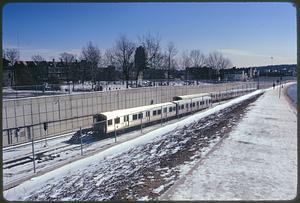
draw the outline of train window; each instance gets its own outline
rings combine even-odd
[[[134,114],[133,116],[133,120],[137,120],[137,114]]]
[[[150,111],[147,111],[146,113],[146,117],[149,117],[150,115]]]
[[[120,118],[119,117],[114,119],[115,123],[116,124],[120,123]]]
[[[161,110],[158,110],[158,115],[162,114],[161,113]]]
[[[169,107],[169,112],[172,112],[172,107]]]
[[[124,122],[130,121],[129,120],[129,115],[125,115],[127,116],[124,116]]]
[[[188,106],[190,105],[186,104],[186,108],[188,108]]]
[[[173,111],[177,110],[176,109],[176,107],[173,107]]]
[[[193,101],[193,107],[195,107],[195,103]]]
[[[143,118],[143,113],[139,113],[138,117],[139,119]]]
[[[197,106],[199,106],[199,102],[197,102]]]
[[[181,108],[182,109],[184,109],[184,105],[182,103]]]
[[[111,119],[109,120],[108,121],[108,125],[112,125],[112,119]]]
[[[155,109],[153,112],[153,116],[155,116],[157,113]]]
[[[167,108],[164,108],[163,112],[166,113],[167,113]]]

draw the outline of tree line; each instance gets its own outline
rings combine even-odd
[[[128,88],[128,80],[137,80],[146,69],[161,69],[166,71],[167,79],[170,79],[170,74],[172,70],[184,69],[192,67],[201,68],[206,67],[218,70],[230,68],[233,66],[229,58],[224,57],[222,53],[215,51],[210,53],[206,56],[200,49],[185,50],[180,55],[177,47],[174,42],[169,41],[164,49],[161,44],[161,38],[158,34],[154,35],[148,32],[146,35],[138,36],[137,42],[132,41],[125,35],[121,35],[116,39],[112,48],[101,51],[97,45],[91,42],[89,42],[82,48],[80,56],[66,52],[59,54],[59,60],[63,62],[68,71],[68,75],[74,75],[75,69],[72,64],[77,60],[83,60],[88,63],[91,79],[94,84],[96,81],[96,70],[100,67],[106,67],[113,66],[120,70]],[[5,49],[3,52],[3,58],[5,58],[13,64],[19,60],[19,51],[16,49]],[[41,55],[37,54],[31,57],[36,64],[40,64],[46,60]]]

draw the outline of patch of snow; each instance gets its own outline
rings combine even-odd
[[[173,186],[158,199],[165,200],[257,200],[290,200],[296,198],[297,192],[297,118],[290,108],[285,97],[278,97],[278,89],[270,89],[249,107],[249,110],[238,125],[233,130],[229,135],[229,137],[225,139],[217,146],[217,150],[213,151],[202,160],[198,162],[194,168],[190,171],[188,166],[182,167],[182,171],[187,173],[184,177],[175,182]]]
[[[159,193],[164,189],[164,185],[161,185],[161,186],[153,190],[154,193]]]

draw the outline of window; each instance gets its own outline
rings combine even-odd
[[[191,106],[195,107],[195,102],[191,103],[194,105]]]
[[[176,111],[176,107],[173,107],[173,111]]]
[[[166,113],[167,113],[167,108],[164,108],[163,112]]]
[[[188,108],[188,106],[190,105],[186,104],[186,108]]]
[[[112,125],[112,119],[111,119],[109,120],[108,121],[108,125]]]
[[[158,115],[162,114],[161,113],[161,110],[158,110]]]
[[[192,107],[192,103],[190,103],[190,107]]]
[[[139,113],[138,118],[141,119],[143,118],[143,113]]]
[[[129,120],[129,115],[125,115],[127,116],[124,116],[124,122],[130,121]]]
[[[133,116],[133,120],[137,120],[137,114],[134,114]]]
[[[182,109],[184,109],[184,105],[182,103],[181,108]]]
[[[197,100],[197,106],[199,106],[199,102]]]
[[[114,119],[115,123],[116,124],[120,123],[120,118],[119,117]]]
[[[157,113],[155,109],[153,112],[153,116],[155,116]]]
[[[172,112],[172,107],[169,107],[169,112]]]
[[[147,111],[146,113],[146,117],[150,117],[150,111]]]

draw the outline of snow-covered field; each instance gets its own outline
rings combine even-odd
[[[87,158],[72,163],[25,182],[14,188],[8,190],[4,192],[4,197],[10,200],[93,200],[118,199],[138,199],[143,200],[156,198],[167,189],[193,165],[193,162],[203,156],[208,150],[212,146],[234,126],[243,113],[243,108],[238,108],[247,101],[244,101],[263,92],[260,90],[235,99],[205,111],[197,113],[178,122],[170,124],[145,134],[139,137],[112,147],[108,149]]]
[[[253,104],[248,112],[229,135],[228,138],[223,140],[212,153],[196,164],[196,166],[183,178],[178,181],[164,194],[159,198],[162,200],[290,200],[296,197],[297,191],[297,117],[287,102],[285,97],[279,96],[278,88],[274,90],[270,89]]]

